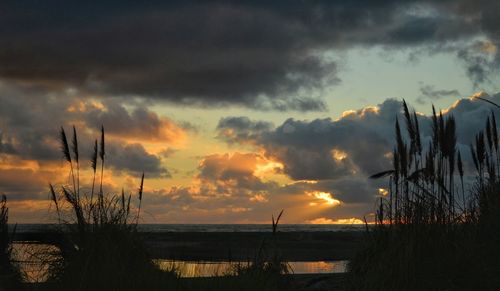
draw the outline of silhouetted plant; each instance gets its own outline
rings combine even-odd
[[[90,161],[90,165],[93,175],[90,193],[85,192],[80,186],[80,159],[77,132],[74,126],[72,135],[71,149],[63,127],[60,132],[60,142],[63,155],[70,168],[70,185],[63,185],[56,189],[52,184],[49,185],[52,201],[55,207],[60,224],[63,228],[63,234],[67,241],[63,246],[62,258],[51,266],[51,281],[55,283],[54,287],[63,290],[74,288],[81,290],[137,290],[143,288],[156,291],[167,279],[171,284],[171,279],[175,279],[176,274],[163,272],[154,264],[145,249],[136,228],[140,218],[140,209],[143,196],[144,174],[142,176],[138,193],[139,206],[134,217],[131,213],[131,194],[127,197],[123,189],[120,195],[112,194],[104,195],[103,182],[105,159],[105,138],[104,127],[101,128],[101,135],[99,147],[96,139]],[[101,166],[99,189],[97,193],[97,199],[94,199],[96,174],[99,161]]]
[[[13,251],[12,246],[11,234],[9,233],[8,220],[8,214],[7,199],[5,195],[2,195],[0,202],[0,290],[22,290],[22,286],[21,283],[23,278],[19,269],[18,266],[13,263],[12,252]]]
[[[393,153],[393,168],[371,176],[375,178],[389,177],[389,195],[379,198],[375,218],[376,225],[367,234],[366,246],[349,265],[350,275],[349,285],[352,290],[489,290],[500,283],[494,273],[500,270],[500,253],[496,243],[500,241],[498,217],[500,213],[499,142],[495,116],[493,112],[487,117],[484,130],[475,135],[474,142],[470,146],[470,153],[475,171],[475,181],[466,188],[470,190],[466,193],[464,166],[461,153],[457,149],[456,124],[453,115],[446,116],[432,108],[432,135],[427,147],[422,147],[417,115],[403,100],[403,110],[408,140],[404,139],[398,120],[395,125],[396,143]],[[485,278],[478,282],[478,277]]]
[[[272,214],[272,228],[271,237],[268,241],[265,237],[261,242],[253,260],[245,264],[239,264],[235,265],[232,275],[238,277],[237,281],[240,286],[245,286],[243,282],[248,281],[248,283],[258,285],[265,290],[281,290],[284,288],[290,288],[290,282],[282,275],[287,275],[293,272],[293,271],[287,261],[282,256],[278,243],[278,225],[284,210],[281,211],[276,218]],[[256,290],[254,289],[244,289],[247,290]]]

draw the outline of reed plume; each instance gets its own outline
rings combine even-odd
[[[139,190],[138,188],[138,193],[139,203],[137,215],[137,223],[138,221],[141,209],[142,201],[143,192],[144,180],[144,171],[142,174]]]
[[[104,127],[102,124],[101,129],[101,139],[100,146],[99,155],[101,162],[101,168],[100,185],[100,189],[98,199],[99,213],[102,213],[101,210],[104,206],[103,205],[104,201],[103,200],[103,177],[104,173],[105,153],[105,136]]]
[[[93,202],[93,198],[95,190],[95,182],[97,166],[98,147],[98,143],[96,138],[94,145],[93,150],[90,161],[91,163],[91,167],[93,174],[91,191],[90,200],[90,206],[89,217],[91,213],[92,213],[94,205]]]
[[[70,149],[65,131],[63,127],[61,127],[60,135],[61,147],[62,152],[64,157],[66,160],[70,165],[70,174],[73,184],[74,191],[76,194],[76,185],[75,178],[73,170],[73,164]]]
[[[80,200],[80,194],[79,196],[80,189],[79,180],[79,173],[80,167],[79,162],[79,158],[78,141],[76,129],[74,125],[73,124],[73,128],[72,147],[71,147],[74,157],[74,161],[75,159],[77,173],[76,184],[76,192],[75,194],[78,201]]]

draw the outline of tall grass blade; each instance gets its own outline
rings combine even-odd
[[[61,127],[60,134],[61,149],[65,158],[67,162],[71,163],[72,161],[71,155],[70,154],[70,150],[67,138],[63,127]]]

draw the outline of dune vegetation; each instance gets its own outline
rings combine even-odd
[[[103,127],[101,131],[100,141],[95,140],[90,165],[93,175],[91,188],[83,188],[80,182],[80,174],[81,160],[76,129],[73,126],[73,135],[70,143],[63,128],[60,133],[60,143],[62,152],[70,171],[70,184],[57,187],[50,184],[50,192],[57,216],[59,229],[64,240],[61,255],[58,260],[50,260],[49,281],[45,284],[49,290],[138,290],[144,288],[148,290],[159,290],[164,284],[171,285],[176,282],[176,273],[162,271],[153,263],[137,233],[137,227],[140,216],[144,182],[144,173],[137,193],[138,205],[133,212],[131,204],[132,195],[126,195],[123,190],[120,194],[105,194],[103,187],[104,168],[106,159],[105,136]],[[97,184],[96,176],[100,177]],[[91,189],[86,192],[82,189]]]
[[[9,232],[8,221],[8,214],[7,199],[5,195],[2,195],[0,202],[0,290],[4,290],[3,287],[7,290],[23,290],[21,283],[23,279],[22,275],[17,265],[13,262],[12,253],[12,241],[11,237],[12,233]]]
[[[456,124],[453,116],[444,116],[433,109],[432,122],[432,136],[426,145],[421,138],[418,116],[404,102],[403,107],[406,129],[406,139],[398,120],[395,125],[396,143],[393,153],[393,168],[374,175],[374,179],[389,177],[388,195],[379,198],[376,214],[376,225],[367,231],[364,249],[349,263],[348,286],[350,290],[496,290],[500,284],[500,263],[499,258],[500,224],[498,218],[500,214],[500,147],[495,116],[493,112],[486,118],[484,130],[476,134],[467,154],[457,148]],[[469,174],[462,158],[469,153],[472,161]]]

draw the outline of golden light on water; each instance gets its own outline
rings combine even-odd
[[[248,262],[206,262],[184,261],[180,261],[159,259],[154,261],[160,269],[168,271],[174,269],[178,270],[180,277],[185,278],[218,276],[230,273],[238,266],[246,266]],[[315,261],[311,262],[288,262],[289,266],[295,274],[307,274],[330,273],[342,273],[346,272],[347,265],[347,261]]]

